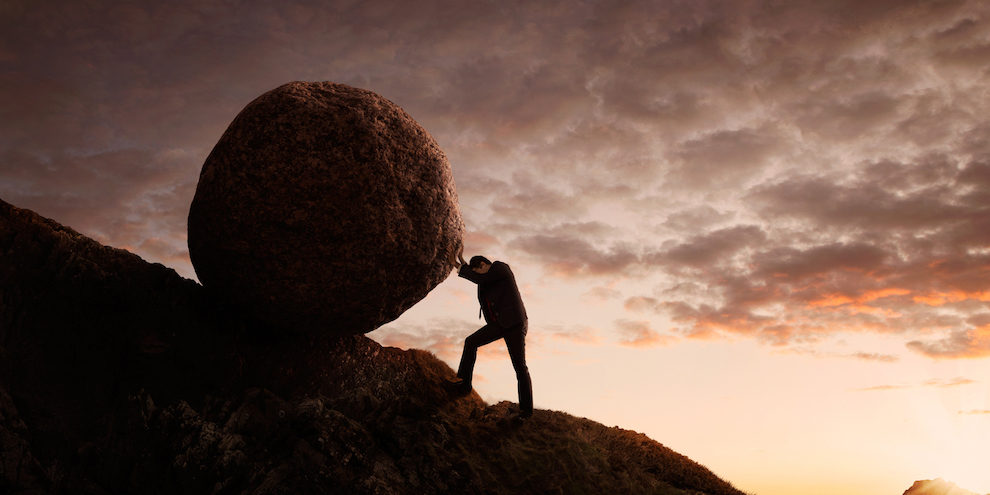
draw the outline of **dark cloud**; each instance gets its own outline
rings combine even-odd
[[[679,168],[674,170],[668,178],[678,184],[696,188],[711,188],[721,186],[727,181],[740,182],[750,178],[754,173],[771,164],[769,159],[780,147],[782,142],[772,129],[741,129],[737,130],[719,130],[679,144],[673,155],[684,164]]]
[[[911,341],[909,349],[935,357],[979,357],[987,353],[979,319],[986,311],[990,239],[985,234],[988,203],[984,166],[977,162],[961,163],[942,155],[926,155],[909,164],[886,159],[862,165],[846,176],[804,174],[756,186],[744,197],[760,215],[757,224],[723,228],[690,237],[642,257],[648,266],[658,266],[673,279],[657,293],[663,297],[634,297],[626,300],[626,309],[667,314],[690,335],[708,338],[714,331],[750,335],[772,344],[812,341],[827,333],[852,329],[903,333],[951,330],[950,337],[935,341]]]
[[[708,229],[716,225],[733,220],[735,216],[733,212],[720,212],[709,205],[701,205],[696,207],[682,210],[671,213],[665,220],[662,225],[667,228],[682,232],[695,232],[700,229]]]
[[[546,275],[588,284],[587,298],[625,301],[627,311],[668,316],[682,335],[710,339],[726,333],[780,346],[816,342],[832,332],[902,333],[912,351],[940,358],[986,356],[990,238],[990,101],[985,90],[990,7],[979,1],[705,1],[477,2],[315,1],[39,2],[16,0],[0,4],[0,197],[191,275],[185,248],[185,218],[202,162],[236,113],[261,93],[291,80],[329,80],[371,89],[399,104],[436,137],[451,162],[468,231],[469,251],[498,251],[542,266]],[[392,329],[394,341],[451,352],[453,339],[437,327]],[[622,320],[615,327],[628,344],[649,345],[663,336],[639,320]],[[646,296],[631,293],[622,280],[655,285]],[[861,354],[852,358],[884,361],[884,355]]]
[[[759,227],[750,225],[743,225],[713,231],[693,237],[686,242],[678,244],[662,251],[647,255],[644,259],[644,263],[664,265],[678,271],[683,267],[702,269],[717,269],[717,265],[724,263],[730,263],[738,252],[765,240],[766,236]]]
[[[524,180],[526,184],[522,185],[517,182],[512,195],[506,198],[499,198],[491,203],[491,212],[500,218],[505,220],[544,223],[558,221],[562,219],[576,219],[581,217],[585,211],[585,204],[580,197],[554,190],[534,180]]]
[[[804,175],[755,187],[746,198],[767,217],[793,218],[823,224],[830,228],[882,230],[895,233],[925,229],[966,229],[965,223],[981,221],[988,206],[979,195],[969,200],[983,185],[978,183],[982,164],[963,165],[943,156],[929,156],[916,163],[905,164],[889,161],[864,164],[850,176]],[[963,173],[970,167],[974,167],[970,173]]]
[[[626,246],[617,245],[607,249],[599,249],[590,242],[580,237],[564,235],[532,235],[515,239],[510,245],[521,252],[539,261],[550,274],[566,277],[590,275],[610,275],[621,274],[632,264],[638,262],[638,256]]]
[[[981,358],[990,356],[990,328],[985,326],[977,328],[953,331],[946,337],[938,340],[928,341],[914,340],[907,343],[908,348],[925,356],[937,359],[974,358]]]
[[[829,139],[851,140],[869,133],[881,126],[897,122],[900,99],[886,91],[873,90],[858,94],[833,98],[813,95],[805,102],[794,109],[798,117],[795,121],[802,131],[817,133]],[[875,67],[871,61],[866,68],[862,63],[849,63],[841,71],[859,74],[893,69],[891,68]]]

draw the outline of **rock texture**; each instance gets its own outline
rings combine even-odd
[[[464,231],[449,163],[434,139],[397,105],[372,92],[340,84],[292,82],[264,94],[245,107],[222,136],[204,164],[188,218],[188,244],[193,265],[204,286],[275,327],[343,335],[366,333],[398,317],[449,275],[448,253],[460,246]]]
[[[276,332],[164,266],[146,263],[131,253],[101,245],[57,223],[0,201],[0,494],[376,494],[615,493],[683,495],[743,495],[703,467],[640,434],[541,409],[523,427],[513,427],[504,420],[514,403],[485,404],[477,395],[450,397],[442,386],[455,372],[429,352],[382,347],[364,336],[335,337],[320,333]]]
[[[954,483],[948,482],[940,478],[932,480],[920,480],[915,482],[912,487],[905,491],[903,495],[980,495],[978,493],[963,489]]]

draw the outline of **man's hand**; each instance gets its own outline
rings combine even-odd
[[[463,258],[462,256],[463,246],[459,246],[459,248],[451,251],[449,256],[448,261],[458,269],[464,264]]]

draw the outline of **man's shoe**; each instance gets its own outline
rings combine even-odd
[[[462,379],[458,379],[454,380],[448,380],[448,389],[453,393],[459,395],[466,395],[471,393],[472,389],[471,383],[466,381]]]
[[[510,421],[516,426],[520,426],[527,422],[533,415],[533,411],[523,411],[510,417]]]

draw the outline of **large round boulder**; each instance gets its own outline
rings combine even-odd
[[[434,139],[398,106],[375,93],[341,84],[292,82],[264,94],[244,108],[221,137],[204,164],[188,218],[188,243],[191,260],[202,285],[275,327],[306,332],[327,332],[341,335],[366,333],[398,317],[450,274],[448,254],[462,242],[464,231],[449,163]]]

